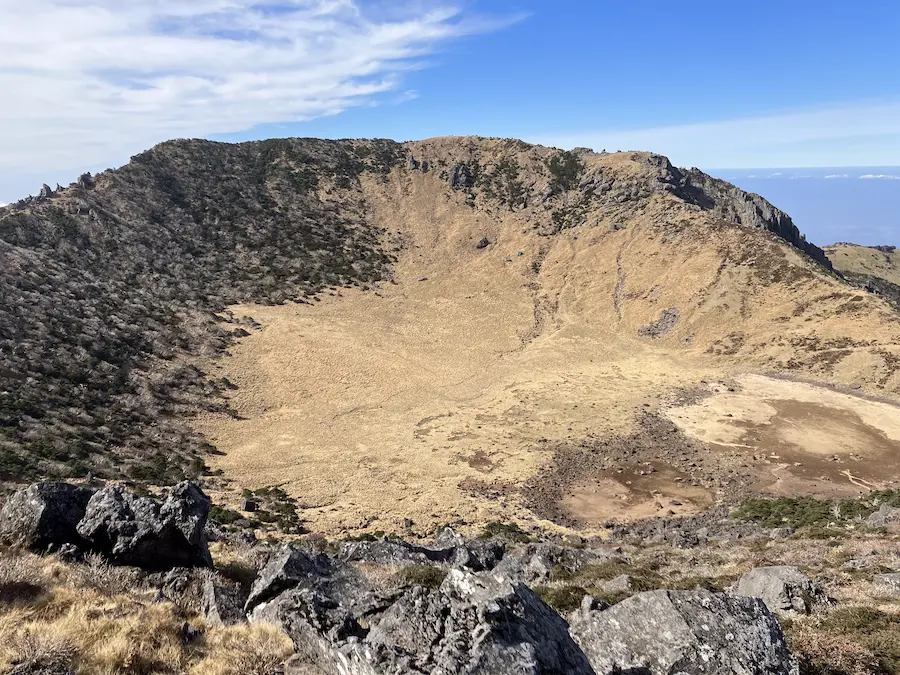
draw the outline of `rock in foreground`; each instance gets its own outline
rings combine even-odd
[[[94,491],[64,483],[35,484],[12,495],[0,512],[0,540],[22,545],[36,552],[45,552],[49,549],[72,548],[78,551],[100,553],[113,564],[133,566],[152,571],[165,571],[178,567],[211,567],[212,563],[204,531],[211,504],[210,499],[193,483],[183,482],[170,490],[163,502],[129,493],[119,486]]]
[[[371,590],[361,581],[340,574],[324,579],[310,579],[255,612],[255,619],[266,619],[282,625],[294,641],[299,653],[329,675],[380,675],[465,673],[491,675],[587,675],[593,672],[585,656],[572,639],[565,621],[523,584],[514,584],[489,573],[475,573],[453,568],[438,590],[414,586],[386,595]]]
[[[12,495],[0,511],[0,540],[21,545],[35,552],[44,552],[50,549],[57,549],[67,544],[84,545],[84,541],[75,529],[83,516],[92,493],[87,489],[59,482],[34,484]]]
[[[653,591],[633,596],[607,609],[594,609],[588,603],[570,617],[570,632],[586,654],[596,674],[641,673],[647,675],[794,675],[799,672],[778,623],[760,599],[740,598],[700,591]]]
[[[165,570],[177,567],[212,567],[204,530],[211,503],[210,499],[195,484],[183,482],[173,488],[161,504],[149,498],[138,497],[117,486],[97,491],[89,501],[83,518],[76,529],[80,535],[115,564],[135,566],[150,570]]]

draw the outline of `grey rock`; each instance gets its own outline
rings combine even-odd
[[[178,567],[212,567],[212,562],[208,549],[205,526],[210,507],[210,499],[194,483],[184,482],[171,489],[163,502],[133,495],[119,486],[99,490],[90,498],[83,518],[76,528],[79,534],[114,564],[134,566],[153,571],[163,571]]]
[[[409,155],[408,160],[408,169],[412,171],[418,170],[420,166],[420,162],[412,155]]]
[[[247,499],[242,502],[241,510],[248,513],[256,512],[260,506],[256,501]]]
[[[584,651],[597,675],[628,673],[652,675],[795,675],[799,672],[777,622],[760,599],[734,597],[702,591],[654,591],[635,595],[607,609],[591,609],[588,602],[570,616],[570,632]]]
[[[771,612],[781,615],[805,615],[830,605],[831,601],[821,587],[795,567],[789,566],[772,566],[755,568],[743,576],[729,591],[731,595],[761,598]]]
[[[626,574],[622,574],[601,583],[602,590],[606,593],[626,593],[634,590],[634,586],[632,577]]]
[[[470,167],[463,163],[458,163],[453,168],[450,175],[449,182],[451,189],[456,190],[463,190],[474,186],[475,182],[475,178],[474,173]]]
[[[649,324],[641,327],[638,332],[642,337],[659,338],[664,336],[671,332],[678,323],[680,316],[680,312],[677,308],[673,307],[662,311],[657,319]]]
[[[261,608],[253,617],[278,622],[293,639],[298,653],[329,675],[378,675],[467,673],[474,675],[566,674],[575,675],[592,673],[589,663],[569,634],[564,620],[522,584],[513,584],[493,574],[451,570],[440,589],[407,588],[392,596],[379,595],[360,583],[347,583],[347,578],[311,579]]]
[[[337,558],[343,562],[369,562],[385,565],[398,565],[448,563],[452,561],[455,554],[455,546],[448,546],[433,548],[418,545],[395,539],[383,539],[375,541],[361,541],[343,542],[340,546]]]
[[[900,523],[900,508],[893,507],[887,504],[882,503],[877,510],[865,519],[865,524],[870,527],[886,527],[892,524]]]
[[[93,492],[88,489],[58,482],[34,484],[13,494],[0,511],[0,540],[21,545],[38,552],[70,545],[83,549],[87,544],[76,528],[83,515]]]
[[[47,199],[53,196],[54,192],[50,186],[46,184],[43,184],[38,195],[39,199]]]
[[[479,250],[487,248],[490,244],[490,240],[486,237],[482,237],[476,245],[476,249],[480,249]]]
[[[437,547],[428,547],[392,539],[385,539],[376,541],[344,542],[340,547],[337,557],[341,562],[369,562],[383,565],[446,564],[477,571],[492,569],[503,557],[506,548],[503,542],[488,540],[467,540],[454,536],[437,540]]]
[[[437,545],[452,549],[451,565],[473,571],[482,571],[494,569],[506,555],[506,542],[495,538],[489,539],[466,539],[447,526],[439,535],[437,539]]]
[[[495,568],[496,572],[509,579],[531,586],[548,582],[554,567],[560,566],[572,572],[587,564],[594,564],[620,557],[612,551],[568,548],[546,543],[528,544],[507,553]]]
[[[894,572],[895,573],[878,574],[873,577],[873,583],[894,594],[900,595],[900,573]]]
[[[201,603],[201,609],[207,624],[211,626],[227,626],[242,622],[246,620],[243,609],[246,599],[239,585],[224,583],[213,574],[207,574],[203,584]]]
[[[283,545],[269,560],[260,572],[251,589],[245,605],[245,611],[249,613],[259,605],[277,596],[287,590],[313,579],[331,574],[333,570],[331,561],[324,555],[311,554],[290,545]]]
[[[455,567],[462,568],[477,572],[494,569],[504,558],[506,551],[506,546],[504,541],[492,540],[471,540],[455,547],[451,564]]]

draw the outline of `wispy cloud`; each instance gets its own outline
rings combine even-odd
[[[611,150],[650,150],[668,155],[675,163],[683,166],[749,168],[765,166],[780,167],[876,166],[897,164],[900,159],[900,102],[877,103],[839,106],[751,118],[742,118],[669,126],[627,130],[617,129],[572,131],[555,134],[536,135],[531,140],[561,147],[586,146]]]
[[[844,179],[849,178],[849,174],[829,174],[824,176],[825,179]]]
[[[869,180],[900,180],[900,175],[878,174],[866,174],[859,176],[860,179]]]
[[[415,96],[402,88],[404,72],[425,66],[424,59],[442,45],[461,36],[496,29],[515,19],[473,18],[450,6],[419,2],[377,17],[350,0],[281,0],[276,3],[241,0],[0,0],[0,88],[5,102],[0,108],[0,169],[47,170],[115,162],[162,139],[241,131],[260,124],[298,121],[341,112],[349,107],[367,104],[388,93],[398,102]]]

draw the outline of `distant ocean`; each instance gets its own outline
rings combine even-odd
[[[791,216],[794,222],[810,241],[822,247],[842,240],[867,245],[886,244],[900,246],[900,166],[887,167],[782,168],[768,169],[722,169],[708,172],[732,183],[747,191],[757,193]]]

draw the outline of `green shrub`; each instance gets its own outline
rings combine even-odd
[[[226,507],[221,507],[214,504],[210,507],[209,518],[220,525],[230,525],[244,517],[239,513]]]
[[[558,587],[554,586],[541,585],[534,588],[535,593],[548,605],[560,612],[566,613],[577,609],[580,605],[583,599],[588,593],[585,589],[577,586],[562,586]]]
[[[893,506],[900,506],[900,490],[885,490],[873,492],[861,498],[836,500],[822,499],[807,496],[797,497],[781,497],[770,499],[750,499],[741,504],[734,514],[736,518],[757,523],[766,528],[782,527],[799,528],[822,528],[832,525],[843,525],[865,518],[873,513],[883,503]]]
[[[563,151],[547,160],[546,165],[551,175],[551,190],[555,193],[565,192],[577,186],[580,175],[584,169],[583,163],[576,153],[569,151]]]
[[[494,537],[499,537],[511,542],[526,543],[531,542],[532,538],[515,523],[505,523],[497,521],[492,521],[487,524],[482,532],[479,536],[483,539],[488,539]]]
[[[437,566],[424,564],[414,564],[402,568],[397,572],[396,577],[399,581],[405,585],[418,585],[427,588],[436,589],[442,584],[447,574],[445,569]]]

